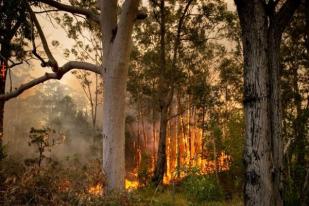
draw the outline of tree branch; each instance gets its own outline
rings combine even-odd
[[[23,84],[18,88],[17,87],[14,91],[1,95],[0,96],[0,101],[6,101],[8,100],[16,97],[23,93],[24,91],[29,89],[39,84],[52,79],[61,79],[63,76],[65,74],[73,69],[81,69],[94,72],[100,74],[101,74],[101,67],[99,66],[84,62],[70,61],[65,64],[61,67],[60,67],[58,71],[53,73],[46,73],[42,76],[32,80],[27,83]]]
[[[88,9],[81,8],[68,5],[52,0],[37,0],[37,2],[40,2],[56,8],[63,11],[69,12],[75,14],[80,14],[84,15],[88,18],[99,24],[100,23],[100,19],[99,16],[94,13],[95,12]]]
[[[45,36],[38,20],[32,10],[30,6],[28,6],[28,8],[31,18],[34,23],[35,27],[36,27],[42,43],[44,49],[47,56],[49,60],[48,64],[52,67],[52,68],[55,73],[57,69],[58,71],[58,64],[56,60],[52,54],[50,50]],[[35,41],[34,38],[33,41]]]
[[[59,9],[49,9],[51,10],[37,11],[32,11],[36,14],[39,14],[53,12],[59,12]]]
[[[127,34],[133,32],[131,31],[133,27],[134,26],[131,26],[135,21],[137,17],[138,12],[138,8],[140,1],[141,0],[126,0],[122,6],[123,10],[119,18],[119,22],[118,29],[119,30],[118,34],[120,34],[115,38],[121,39],[132,38],[128,35]]]
[[[101,21],[101,27],[103,38],[103,47],[104,61],[103,59],[104,64],[106,63],[106,59],[108,55],[110,46],[111,46],[111,40],[113,39],[113,35],[117,35],[115,34],[114,34],[117,28],[117,0],[101,0],[103,1],[98,1],[100,2],[101,16],[100,15]]]
[[[292,19],[293,16],[296,10],[299,6],[301,2],[301,0],[287,0],[281,8],[275,15],[275,22],[276,22],[274,26],[276,26],[276,30],[282,34],[284,31],[286,27]]]

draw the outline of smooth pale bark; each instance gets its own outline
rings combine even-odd
[[[117,1],[107,0],[101,0],[100,3],[102,13],[101,17],[103,40],[103,71],[104,93],[103,116],[103,169],[105,173],[107,182],[106,191],[121,191],[125,189],[124,185],[125,181],[125,108],[126,90],[128,71],[128,66],[132,40],[131,36],[134,23],[136,19],[139,0],[126,0],[122,8],[122,12],[120,16],[118,24],[117,23]]]
[[[244,54],[244,87],[245,133],[246,139],[244,156],[246,169],[246,180],[244,194],[245,205],[279,206],[283,205],[282,194],[283,190],[282,185],[282,159],[283,151],[281,135],[281,123],[282,125],[280,94],[280,47],[281,37],[285,27],[288,25],[294,13],[300,2],[299,0],[289,0],[285,2],[278,12],[275,12],[275,4],[269,3],[267,6],[265,1],[252,0],[250,1],[240,0],[235,0],[242,30],[242,38]]]

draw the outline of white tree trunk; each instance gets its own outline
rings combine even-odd
[[[125,169],[125,159],[124,155],[125,147],[125,105],[127,70],[128,66],[127,63],[119,63],[119,60],[115,60],[116,65],[112,70],[122,70],[119,73],[111,71],[105,73],[104,82],[104,95],[103,118],[103,166],[107,179],[108,189],[115,190],[122,190],[124,185]]]
[[[104,90],[103,123],[103,167],[107,180],[106,192],[124,190],[125,176],[125,108],[126,90],[128,71],[130,53],[132,40],[131,36],[134,24],[136,19],[139,0],[126,0],[122,7],[122,12],[117,23],[117,0],[101,0],[100,3],[102,13],[101,17],[103,40],[103,72]]]

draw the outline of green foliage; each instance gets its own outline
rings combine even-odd
[[[222,189],[217,180],[215,176],[211,175],[204,175],[199,173],[198,170],[192,170],[190,174],[185,178],[181,184],[182,188],[183,187],[187,194],[189,199],[191,198],[195,199],[199,201],[207,201],[222,200],[224,194]]]
[[[98,184],[105,185],[104,173],[102,174],[100,160],[94,160],[84,164],[74,157],[68,159],[62,162],[55,162],[54,164],[44,165],[40,168],[36,167],[26,167],[16,160],[21,158],[11,156],[3,160],[3,166],[0,170],[1,186],[0,205],[6,206],[17,205],[80,205],[95,206],[99,205],[106,206],[160,206],[164,205],[169,206],[240,206],[242,202],[240,198],[225,202],[218,198],[217,201],[212,200],[196,199],[195,196],[189,195],[188,191],[183,189],[183,184],[176,184],[174,189],[170,186],[162,187],[158,188],[149,186],[130,192],[105,194],[104,196],[89,193],[89,188]],[[198,175],[198,170],[191,170],[192,178],[201,179],[202,177]],[[204,178],[208,180],[202,180],[206,185],[209,188],[207,184],[215,185],[214,181],[209,177]],[[208,190],[203,191],[211,191],[211,194],[218,195],[213,189]]]
[[[244,124],[243,113],[240,111],[234,111],[233,115],[230,118],[227,125],[227,138],[224,139],[223,144],[224,150],[226,154],[230,156],[231,160],[230,169],[224,173],[220,174],[220,179],[222,184],[224,188],[227,193],[241,193],[244,181],[244,174],[243,176],[244,166],[243,161],[244,143],[245,139],[244,134]]]
[[[49,159],[46,155],[46,150],[50,151],[53,146],[60,143],[59,140],[56,139],[55,135],[56,131],[49,128],[38,129],[32,128],[31,128],[29,136],[30,141],[29,142],[29,146],[34,145],[36,146],[38,157],[32,160],[31,159],[26,160],[26,163],[37,162],[38,166],[40,167],[43,160],[45,159]]]
[[[142,186],[147,186],[145,185],[149,182],[151,175],[151,171],[150,173],[149,169],[151,165],[151,156],[144,152],[142,153],[141,162],[138,169],[138,176],[139,184]]]
[[[294,187],[296,186],[294,180],[291,178],[290,178],[286,180],[286,183],[287,187],[285,188],[284,201],[284,205],[288,206],[301,205],[301,201],[300,194],[298,191],[298,188]]]
[[[1,46],[6,48],[7,50],[3,51],[3,48],[1,51],[1,55],[9,59],[13,53],[17,60],[21,60],[24,56],[26,54],[25,47],[27,45],[26,40],[31,38],[31,29],[30,23],[27,17],[26,6],[26,1],[22,0],[16,0],[12,1],[4,0],[0,0],[0,42]]]
[[[285,167],[287,171],[285,175],[284,200],[287,205],[293,205],[293,203],[308,201],[308,196],[309,186],[305,184],[308,173],[308,161],[309,147],[308,135],[309,131],[308,127],[309,119],[308,95],[309,87],[309,69],[308,48],[306,45],[306,31],[307,29],[305,12],[306,8],[302,4],[299,9],[295,14],[293,20],[283,36],[283,41],[281,49],[282,65],[282,84],[281,82],[282,94],[283,122],[283,137],[285,144],[284,153],[285,151]]]

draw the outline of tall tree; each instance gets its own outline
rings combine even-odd
[[[181,15],[177,21],[177,28],[173,46],[173,57],[171,57],[170,68],[168,68],[167,57],[166,44],[167,28],[167,18],[168,18],[166,5],[165,4],[165,0],[161,0],[158,4],[160,17],[159,16],[160,34],[160,67],[159,86],[158,90],[160,113],[160,123],[159,142],[157,156],[157,161],[154,172],[153,181],[157,184],[161,183],[166,169],[166,138],[167,134],[168,114],[168,110],[173,98],[175,86],[175,79],[168,76],[177,76],[175,74],[171,75],[171,72],[176,72],[176,64],[178,57],[179,53],[180,39],[184,24],[185,18],[193,0],[188,0],[184,6],[183,4],[180,8],[185,7],[179,11]]]
[[[285,1],[277,0],[235,0],[240,21],[242,33],[242,38],[244,57],[244,97],[245,119],[246,128],[245,131],[246,140],[244,157],[246,169],[245,198],[245,205],[283,205],[282,196],[282,157],[283,153],[281,133],[281,121],[280,82],[280,45],[283,31],[291,20],[295,11],[302,0],[289,0]]]
[[[132,41],[131,36],[134,24],[137,19],[139,0],[126,0],[123,5],[121,14],[119,18],[117,18],[117,1],[104,0],[99,2],[102,13],[101,17],[103,40],[103,78],[104,97],[106,100],[103,104],[103,167],[107,176],[108,190],[124,190],[125,166],[125,102],[129,60]]]
[[[5,93],[7,80],[10,74],[10,69],[20,64],[25,59],[26,53],[24,46],[26,44],[26,40],[31,38],[30,35],[30,24],[27,19],[26,10],[26,6],[25,1],[20,0],[14,1],[0,0],[0,46],[0,65],[3,72],[0,79],[0,95]],[[0,101],[0,148],[2,145],[3,131],[4,109],[5,101]]]
[[[285,205],[291,205],[295,204],[300,205],[305,205],[309,202],[307,198],[308,194],[309,171],[308,166],[308,137],[309,107],[308,90],[309,92],[309,59],[307,55],[308,52],[306,42],[306,5],[302,4],[296,13],[290,25],[286,30],[283,37],[283,43],[281,48],[282,62],[282,92],[283,128],[283,138],[285,141],[284,149],[285,171],[285,180],[286,186],[284,192]]]
[[[107,178],[107,191],[115,190],[119,191],[124,189],[124,180],[125,174],[124,159],[124,150],[125,140],[124,136],[125,110],[125,100],[128,65],[131,48],[131,36],[134,24],[136,20],[145,18],[145,14],[138,14],[138,10],[139,0],[125,0],[122,5],[120,15],[118,11],[118,0],[97,0],[100,12],[89,9],[64,4],[58,1],[50,0],[39,0],[35,2],[40,2],[64,11],[74,14],[80,14],[85,16],[92,21],[100,24],[102,34],[103,54],[102,61],[104,67],[97,66],[89,63],[73,61],[68,62],[60,68],[49,47],[43,31],[37,18],[29,4],[27,7],[32,21],[36,28],[48,60],[47,62],[42,58],[38,58],[42,61],[42,65],[50,67],[53,71],[22,85],[15,90],[4,95],[0,96],[1,101],[16,97],[24,91],[38,84],[51,79],[61,79],[64,74],[73,69],[82,69],[102,74],[105,98],[103,110],[103,169]]]

